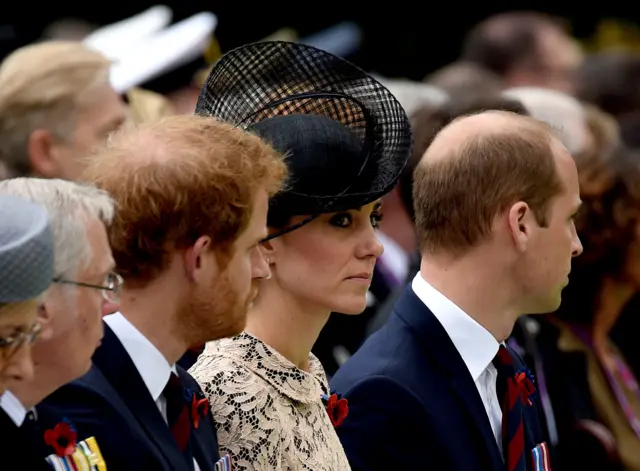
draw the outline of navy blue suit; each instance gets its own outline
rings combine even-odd
[[[93,367],[85,376],[63,387],[47,398],[41,406],[53,410],[72,421],[81,439],[91,436],[96,438],[108,468],[120,471],[132,470],[185,471],[193,469],[193,465],[184,458],[158,408],[137,370],[118,338],[105,323],[102,343],[93,356]],[[193,455],[202,471],[213,471],[219,456],[216,432],[212,417],[208,414],[200,420],[198,429],[191,427],[191,444],[193,448]],[[200,392],[198,384],[188,373],[178,366],[177,371],[183,387]]]
[[[56,458],[56,450],[52,444],[46,442],[45,435],[49,430],[53,431],[59,423],[65,418],[57,415],[57,411],[38,406],[35,413],[28,412],[21,426],[17,427],[4,410],[0,407],[0,431],[1,443],[0,448],[4,457],[0,469],[15,469],[33,471],[50,471],[54,469],[66,469],[65,465],[59,462],[62,458]],[[78,450],[83,439],[79,437],[76,441],[76,450]],[[47,457],[52,457],[57,464],[47,462]],[[99,469],[93,466],[92,470]]]
[[[52,448],[47,447],[44,441],[43,431],[42,433],[31,420],[25,418],[25,423],[20,427],[16,426],[9,416],[0,407],[0,433],[1,441],[0,450],[2,451],[3,461],[0,469],[4,469],[4,465],[9,469],[21,469],[37,471],[49,471],[52,469],[45,460],[46,456],[54,452]]]
[[[348,398],[349,414],[337,431],[354,471],[395,469],[466,471],[504,471],[505,466],[478,390],[465,364],[443,327],[431,312],[420,300],[409,285],[399,299],[386,324],[368,339],[360,349],[336,374],[331,383],[332,390]],[[527,408],[524,416],[526,461],[530,464],[530,450],[545,440],[537,417],[539,407],[534,398],[534,405]],[[523,366],[522,360],[511,350],[517,369]]]

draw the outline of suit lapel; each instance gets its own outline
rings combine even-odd
[[[109,382],[119,394],[128,408],[146,431],[149,438],[168,462],[171,470],[185,470],[189,468],[156,404],[131,359],[119,340],[105,322],[102,344],[94,354],[93,361]]]
[[[395,313],[408,324],[420,340],[422,345],[426,352],[450,379],[450,386],[458,401],[469,417],[475,430],[482,438],[486,446],[494,470],[504,470],[504,464],[484,406],[475,384],[463,360],[443,327],[433,314],[415,294],[409,284],[395,306]]]

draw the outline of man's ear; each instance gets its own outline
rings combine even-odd
[[[217,273],[219,270],[217,258],[213,252],[212,241],[209,236],[200,236],[190,248],[185,251],[184,258],[185,269],[187,276],[191,281],[198,282],[204,282],[205,272],[207,279],[210,279],[211,273]]]
[[[535,218],[530,208],[527,203],[520,201],[511,206],[508,211],[507,215],[509,231],[516,248],[520,252],[524,252],[527,248],[532,234],[533,226],[535,223]]]
[[[37,129],[30,134],[27,145],[27,149],[31,168],[36,175],[47,178],[56,178],[59,174],[59,160],[60,158],[58,145],[54,136],[49,130],[43,129]]]
[[[52,316],[47,308],[46,303],[43,303],[38,306],[37,321],[40,326],[39,340],[50,340],[53,336]]]

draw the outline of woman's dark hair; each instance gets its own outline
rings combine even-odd
[[[608,151],[595,147],[592,151],[581,156],[576,156],[582,203],[582,207],[576,221],[576,228],[584,249],[582,254],[573,260],[569,285],[563,290],[562,303],[555,315],[563,321],[589,326],[598,307],[599,297],[604,280],[608,278],[619,278],[625,276],[627,256],[632,245],[636,240],[637,225],[640,221],[640,155],[619,144],[615,149]]]
[[[412,194],[413,172],[435,136],[441,129],[455,119],[462,116],[489,110],[497,110],[508,111],[523,115],[528,115],[526,109],[519,101],[503,97],[498,94],[485,95],[485,94],[468,93],[457,97],[447,102],[441,108],[425,107],[417,109],[410,117],[413,134],[413,142],[412,155],[400,177],[399,184],[399,190],[402,201],[413,221],[414,215],[413,198]]]

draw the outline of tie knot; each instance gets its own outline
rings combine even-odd
[[[171,373],[168,381],[164,389],[165,396],[170,396],[174,397],[177,395],[181,396],[182,386],[179,378],[177,374]]]
[[[494,358],[493,362],[497,369],[509,368],[513,368],[513,361],[511,356],[509,352],[505,346],[500,345],[498,352]]]

